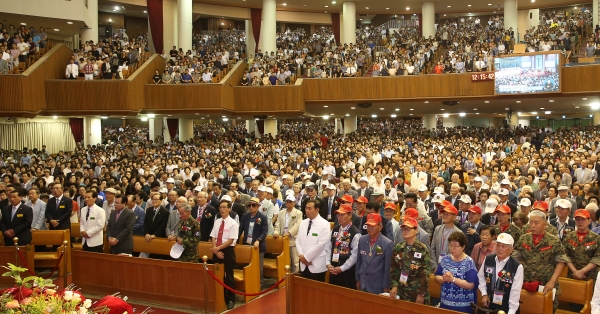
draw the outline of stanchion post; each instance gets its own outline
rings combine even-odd
[[[288,265],[287,264],[284,268],[286,272],[286,278],[285,276],[286,286],[286,314],[290,314],[291,313],[290,294],[290,288],[291,290],[290,283],[290,266]]]
[[[208,275],[207,262],[208,258],[205,254],[202,258],[204,266],[204,313],[206,314],[210,313],[208,311]]]
[[[19,266],[18,247],[18,237],[14,237],[13,240],[15,252],[15,266]]]
[[[68,265],[67,246],[69,244],[67,240],[64,240],[63,243],[63,253],[62,251],[63,257],[64,266],[63,277],[63,287],[66,288],[67,286],[67,279],[68,269]]]

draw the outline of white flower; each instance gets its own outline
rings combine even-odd
[[[89,309],[90,308],[92,304],[92,300],[90,299],[86,299],[84,302],[83,307],[84,305],[85,309]]]
[[[88,312],[87,308],[81,307],[79,309],[79,313],[77,314],[88,314]]]
[[[71,291],[65,291],[63,296],[64,300],[69,301],[71,301],[73,298],[73,292]]]

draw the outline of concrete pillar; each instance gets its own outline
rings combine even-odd
[[[259,45],[263,53],[277,52],[276,43],[276,0],[263,0],[262,15],[261,31]]]
[[[183,51],[186,52],[192,48],[192,27],[193,29],[192,21],[193,23],[192,14],[192,0],[177,0],[177,7],[178,29],[178,48],[183,48]]]
[[[593,115],[593,124],[595,125],[599,125],[600,123],[600,114],[599,112],[595,112]]]
[[[435,2],[423,2],[422,7],[422,31],[425,38],[431,37],[435,37]]]
[[[87,25],[87,29],[82,30],[81,34],[81,38],[82,42],[91,40],[95,43],[98,43],[98,0],[88,0],[88,4],[87,8],[90,21],[90,25]],[[75,48],[80,46],[74,46]]]
[[[271,134],[272,137],[276,137],[278,133],[277,128],[277,120],[275,119],[265,119],[264,122],[264,134]]]
[[[252,26],[252,21],[250,20],[246,20],[245,23],[246,44],[246,51],[247,57],[254,54],[256,50],[256,44],[253,33]]]
[[[163,118],[163,133],[164,143],[170,142],[171,141],[171,137],[168,129],[168,125],[166,119],[168,118]]]
[[[517,0],[504,0],[504,28],[507,30],[511,28],[511,26],[515,34],[515,39],[517,39],[518,33],[518,19]]]
[[[193,124],[193,120],[191,119],[180,119],[182,118],[178,119],[179,129],[179,141],[184,142],[188,140],[193,139],[194,135]]]
[[[341,42],[343,44],[356,44],[356,6],[355,2],[343,2],[342,13],[343,18],[342,22],[341,29],[343,29],[342,33]]]
[[[163,119],[159,118],[153,118],[149,119],[149,139],[155,142],[157,142],[157,136],[162,135],[163,135]],[[161,141],[160,139],[161,144],[163,143],[162,139]]]
[[[246,120],[246,129],[249,135],[250,134],[253,132],[254,132],[256,137],[260,137],[260,133],[259,135],[256,128],[256,120]]]
[[[355,132],[357,128],[357,117],[355,116],[351,116],[349,117],[345,117],[344,120],[344,128],[343,133],[345,134]]]
[[[164,48],[167,53],[171,50],[173,46],[177,46],[179,49],[178,42],[178,27],[177,0],[163,0],[163,38]]]
[[[431,114],[424,116],[424,125],[425,129],[430,130],[436,128],[437,119],[436,116],[437,115]]]
[[[509,122],[509,124],[511,127],[515,127],[518,126],[518,115],[515,113],[514,112],[511,116],[511,118]]]
[[[101,119],[96,117],[84,117],[84,145],[96,145],[102,143],[101,132],[102,134]]]
[[[336,133],[343,134],[344,132],[341,121],[340,117],[335,119],[335,123],[334,132]]]

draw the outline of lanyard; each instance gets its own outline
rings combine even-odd
[[[444,253],[444,245],[448,236],[452,233],[453,229],[453,228],[449,230],[449,231],[446,235],[445,229],[445,227],[442,231],[442,235],[443,237],[441,247],[441,253]]]

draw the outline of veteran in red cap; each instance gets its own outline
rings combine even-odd
[[[427,246],[428,250],[430,249],[430,235],[420,226],[418,226],[417,231],[417,239],[421,242]],[[408,208],[404,210],[403,214],[400,219],[400,224],[405,220],[410,218],[415,219],[418,223],[419,217],[418,211],[414,208]],[[405,239],[402,232],[398,232],[398,233],[394,239],[394,246],[401,242],[405,241]]]
[[[455,232],[462,232],[462,230],[455,225],[455,220],[458,214],[458,209],[449,202],[447,202],[443,208],[439,209],[439,215],[442,220],[442,224],[436,227],[432,238],[431,249],[431,269],[437,269],[438,264],[441,259],[449,253],[448,246],[448,237]]]
[[[496,235],[500,235],[502,233],[506,233],[512,236],[512,238],[518,240],[522,234],[522,229],[511,223],[511,215],[512,211],[510,207],[503,204],[499,204],[496,208],[495,212],[498,223],[494,226]]]
[[[382,227],[382,217],[376,213],[370,213],[367,217],[366,225],[368,235],[362,236],[359,241],[358,249],[359,253],[357,257],[356,268],[356,286],[358,290],[376,294],[388,293],[390,289],[390,267],[392,259],[392,241],[381,234]]]
[[[600,235],[590,231],[589,228],[591,221],[590,213],[585,209],[577,209],[574,214],[574,218],[576,225],[576,231],[568,233],[563,241],[567,256],[572,260],[567,264],[569,271],[567,277],[582,280],[596,279],[599,271],[600,261]]]
[[[335,285],[352,289],[356,289],[355,270],[355,265],[358,253],[358,243],[361,236],[360,230],[351,222],[353,213],[351,204],[341,204],[339,209],[336,212],[338,225],[332,230],[331,245],[326,247],[327,252],[326,265],[330,274],[329,283]]]
[[[354,212],[356,208],[356,205],[354,204],[354,200],[351,195],[345,194],[339,200],[340,206],[344,204],[346,204],[350,205],[353,210],[352,215],[352,225],[358,228],[360,227],[361,219],[361,217]],[[334,215],[334,228],[336,227],[335,226],[339,225],[338,219],[338,215]]]
[[[535,201],[533,205],[530,213],[537,210],[541,211],[546,215],[548,215],[548,211],[549,207],[547,202],[543,201]],[[550,234],[557,235],[558,233],[557,229],[553,226],[550,224],[546,224],[545,228],[545,232],[546,232]],[[530,223],[527,223],[521,228],[524,233],[531,233],[530,227]]]
[[[461,227],[461,229],[467,238],[467,245],[464,252],[468,255],[471,255],[473,249],[476,244],[481,242],[479,233],[483,224],[480,220],[481,219],[482,211],[481,207],[474,205],[469,207],[468,212],[468,216],[467,220]]]

